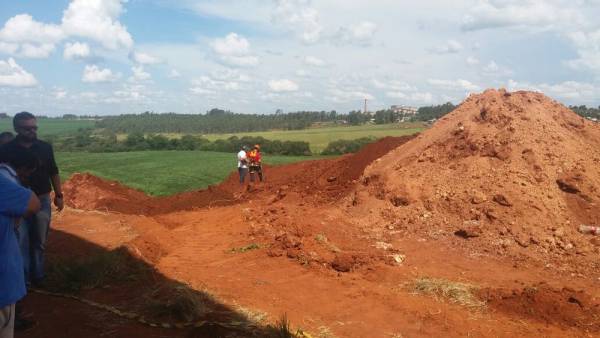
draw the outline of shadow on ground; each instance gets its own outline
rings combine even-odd
[[[224,304],[209,293],[168,278],[161,274],[152,266],[130,254],[125,248],[109,250],[65,232],[51,231],[49,241],[46,290],[76,295],[96,302],[109,305],[119,310],[138,313],[150,322],[170,322],[207,321],[207,325],[182,329],[154,328],[72,299],[50,296],[31,292],[21,304],[25,315],[34,318],[39,324],[26,332],[17,333],[18,337],[30,338],[37,337],[56,338],[105,337],[146,337],[150,338],[185,337],[293,337],[288,333],[283,333],[280,325],[271,326],[263,323],[267,315],[240,309],[236,309]],[[244,323],[238,329],[210,323]]]

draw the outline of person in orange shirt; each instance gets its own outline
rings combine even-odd
[[[263,181],[262,166],[262,157],[260,151],[260,145],[256,144],[253,148],[248,154],[250,181],[254,183],[254,174],[257,173],[261,183]]]

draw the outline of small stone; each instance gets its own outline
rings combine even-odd
[[[333,269],[340,272],[347,272],[351,271],[354,265],[355,260],[353,256],[349,255],[337,255],[331,264]]]
[[[398,265],[402,264],[405,260],[406,259],[406,255],[400,254],[395,254],[391,256]]]
[[[376,242],[375,246],[377,249],[388,250],[392,249],[393,247],[394,246],[390,243],[382,242]]]
[[[559,237],[563,237],[565,234],[565,229],[562,227],[560,227],[554,230],[554,236]]]
[[[471,198],[471,203],[475,204],[479,204],[483,203],[487,201],[487,197],[482,193],[478,192],[475,192],[473,196]]]
[[[494,201],[502,206],[511,207],[512,205],[505,196],[501,194],[498,194],[493,197],[493,199]]]

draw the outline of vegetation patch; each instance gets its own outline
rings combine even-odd
[[[185,285],[172,282],[162,286],[151,291],[144,296],[143,312],[148,313],[151,318],[158,318],[170,322],[191,322],[199,320],[211,312],[213,306],[216,302],[209,293],[202,292],[198,292]]]
[[[246,246],[235,248],[230,249],[230,252],[233,253],[243,253],[254,250],[260,249],[261,247],[260,245],[256,243],[253,243]]]
[[[65,259],[65,258],[49,261],[45,287],[50,291],[66,293],[75,293],[84,290],[110,286],[111,283],[118,283],[137,280],[149,272],[149,268],[138,262],[129,255],[126,248],[122,247],[109,252],[105,252],[78,259]]]
[[[477,288],[474,286],[469,284],[442,279],[431,278],[427,277],[423,277],[417,279],[409,285],[409,290],[415,293],[427,295],[448,300],[453,303],[468,307],[477,308],[485,307],[486,303],[475,296],[474,292]]]

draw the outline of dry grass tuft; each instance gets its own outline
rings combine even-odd
[[[469,284],[442,279],[431,278],[427,277],[423,277],[415,280],[410,286],[411,291],[415,293],[429,295],[446,299],[453,303],[468,307],[477,308],[485,307],[486,303],[475,296],[473,291],[477,289],[475,286]]]

